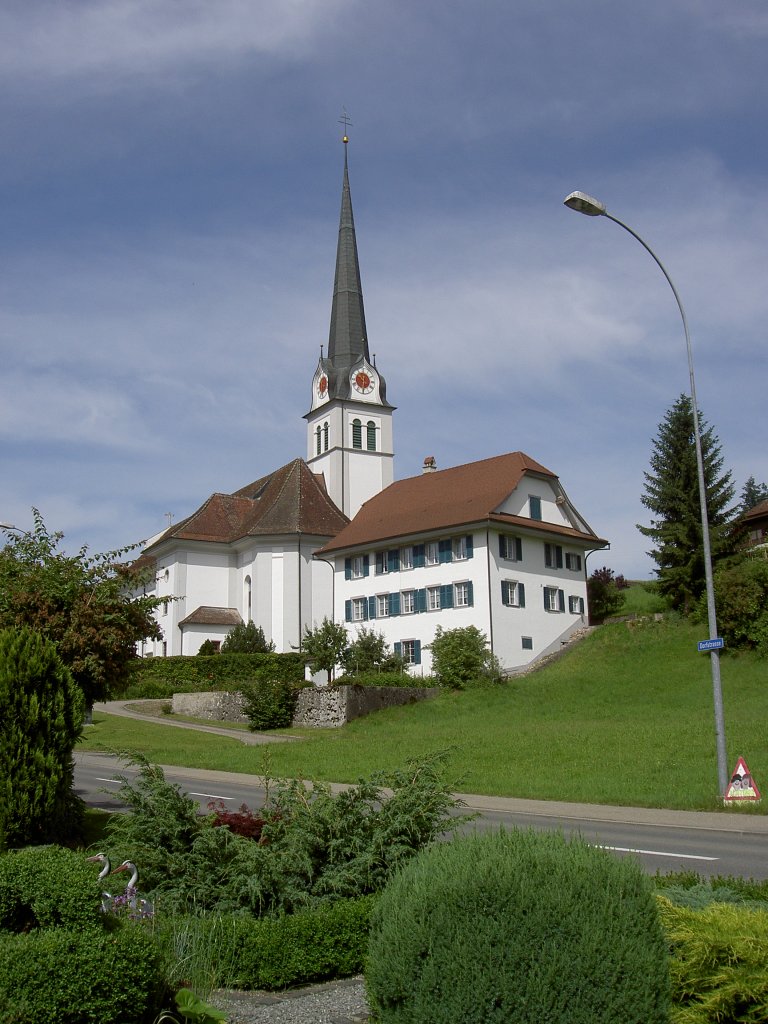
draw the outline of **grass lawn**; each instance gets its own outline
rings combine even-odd
[[[262,774],[267,766],[271,775],[348,782],[432,751],[448,750],[453,788],[470,793],[683,809],[718,808],[713,705],[709,656],[697,653],[696,644],[707,628],[667,619],[661,622],[620,623],[602,627],[555,664],[498,688],[441,694],[436,700],[377,713],[336,730],[286,730],[304,742],[245,748],[239,741],[97,714],[79,749],[138,750],[154,762]],[[768,789],[768,663],[747,653],[721,659],[729,771],[743,755],[760,787]]]

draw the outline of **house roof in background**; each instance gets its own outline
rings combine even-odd
[[[243,620],[237,609],[212,606],[200,606],[179,622],[179,626],[189,624],[212,625],[228,625],[233,626],[242,624]]]

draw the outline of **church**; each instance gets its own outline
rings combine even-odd
[[[556,475],[522,451],[441,470],[432,456],[426,458],[421,476],[394,480],[393,405],[388,401],[385,377],[370,357],[351,197],[345,135],[341,208],[328,346],[315,367],[306,422],[307,454],[231,493],[214,493],[194,512],[147,542],[141,560],[154,563],[154,595],[164,599],[157,612],[164,639],[143,644],[142,656],[194,655],[206,639],[218,647],[234,625],[252,620],[279,651],[298,650],[302,633],[327,617],[346,624],[351,637],[360,626],[381,632],[417,676],[430,673],[429,645],[439,625],[444,631],[473,624],[485,633],[504,670],[513,674],[557,649],[586,622],[586,559],[588,552],[606,547],[570,502]]]

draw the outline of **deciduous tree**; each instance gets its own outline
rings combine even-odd
[[[336,666],[341,662],[342,655],[348,643],[348,636],[346,628],[325,617],[320,625],[313,628],[305,627],[305,632],[302,638],[301,650],[312,662],[316,669],[327,672],[327,677],[329,685],[333,680]]]
[[[40,513],[33,508],[34,529],[28,533],[6,531],[7,542],[0,552],[0,627],[30,626],[53,642],[61,658],[84,693],[87,707],[119,691],[127,680],[129,664],[134,657],[136,644],[144,639],[162,637],[153,613],[163,599],[143,595],[141,588],[147,577],[140,564],[124,562],[134,547],[92,556],[85,545],[73,556],[59,550],[63,534],[49,532]]]
[[[660,592],[669,599],[672,607],[688,614],[693,610],[705,588],[705,575],[692,403],[688,395],[682,394],[667,412],[654,441],[649,471],[645,473],[645,491],[641,499],[652,515],[650,526],[637,525],[640,532],[651,539],[654,546],[649,553],[656,563]],[[731,525],[734,511],[731,506],[734,490],[730,471],[722,473],[723,459],[718,438],[699,413],[700,431],[712,556],[714,562],[730,552],[732,547]]]

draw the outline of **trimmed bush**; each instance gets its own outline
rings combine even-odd
[[[675,905],[660,894],[658,900],[663,924],[672,949],[671,970],[674,1024],[757,1024],[768,1020],[768,911],[738,904],[713,903],[698,910]]]
[[[245,684],[260,680],[278,680],[301,684],[304,678],[304,658],[298,652],[253,654],[237,653],[228,654],[222,653],[211,656],[176,656],[164,658],[137,659],[131,670],[131,682],[124,696],[138,699],[164,699],[176,693],[218,691],[240,691]]]
[[[416,856],[385,889],[373,914],[366,977],[369,998],[382,1024],[477,1024],[495,1021],[512,1024],[660,1024],[669,1020],[669,981],[666,945],[650,882],[635,862],[615,859],[579,839],[567,841],[559,834],[516,831],[501,832],[436,844]]]
[[[81,827],[83,806],[73,789],[74,770],[72,750],[81,732],[84,719],[84,696],[60,658],[54,644],[30,628],[22,627],[0,631],[0,844],[10,847],[73,837]]]
[[[295,683],[278,680],[259,679],[242,687],[243,707],[249,721],[249,730],[254,731],[262,731],[291,726],[300,688]]]
[[[138,928],[128,927],[109,932],[97,929],[46,929],[20,935],[0,935],[0,1019],[9,1024],[150,1024],[166,997],[161,952],[151,937]]]
[[[15,932],[29,931],[30,929],[63,926],[73,927],[96,926],[100,924],[100,886],[96,866],[88,863],[83,855],[58,846],[28,848],[0,856],[0,929]]]
[[[394,671],[380,671],[372,670],[364,672],[345,674],[334,681],[334,686],[351,685],[360,685],[370,687],[383,687],[422,688],[437,687],[439,683],[435,676],[413,676],[406,672]]]

